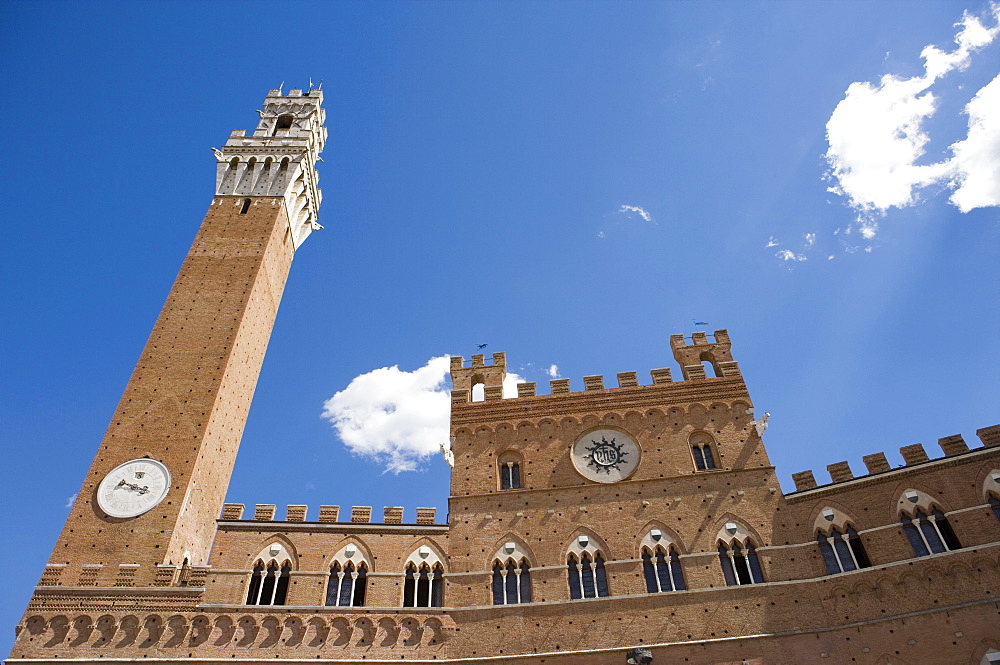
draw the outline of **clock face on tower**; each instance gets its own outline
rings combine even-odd
[[[103,480],[98,488],[97,498],[100,508],[109,516],[119,518],[135,517],[148,511],[160,503],[165,496],[170,486],[170,474],[165,465],[157,460],[142,458],[123,463],[110,472]]]
[[[571,453],[574,466],[579,473],[590,480],[605,483],[610,483],[625,479],[633,473],[639,462],[640,450],[633,438],[620,430],[608,429],[598,429],[586,433],[577,439]]]

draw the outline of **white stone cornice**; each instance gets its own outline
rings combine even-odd
[[[318,182],[319,177],[315,167],[326,141],[325,112],[322,107],[323,93],[319,90],[291,90],[287,96],[279,90],[271,90],[265,100],[257,127],[249,137],[245,130],[234,130],[221,150],[215,149],[217,164],[216,196],[281,197],[285,203],[292,240],[296,250],[312,231],[322,228],[317,222],[322,195]]]

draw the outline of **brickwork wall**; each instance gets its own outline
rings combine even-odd
[[[276,522],[224,522],[219,529],[213,549],[212,561],[213,566],[206,585],[206,598],[215,603],[243,604],[246,597],[251,570],[258,554],[272,542],[281,542],[292,556],[292,572],[286,605],[314,607],[324,605],[333,555],[349,544],[354,544],[359,551],[353,559],[367,563],[366,607],[399,608],[403,606],[403,583],[406,560],[424,545],[437,552],[447,568],[448,530],[446,525],[422,526],[411,524],[365,524],[337,523],[329,524],[303,523],[298,525]],[[444,603],[450,604],[446,594]]]
[[[287,233],[288,226],[282,198],[256,198],[246,214],[240,214],[241,198],[217,197],[211,205],[131,377],[49,562],[66,564],[60,584],[77,585],[84,564],[103,564],[95,583],[113,585],[120,563],[140,563],[134,582],[141,586],[153,584],[157,563],[181,564],[186,552],[192,564],[205,564],[249,407],[293,253]],[[168,465],[173,485],[160,505],[139,517],[128,519],[107,518],[97,505],[95,491],[105,474],[124,461],[148,455]]]

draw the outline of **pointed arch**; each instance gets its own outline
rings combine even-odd
[[[446,560],[443,552],[431,538],[421,538],[417,546],[404,562],[403,607],[441,607],[443,603],[443,579],[445,572],[444,564]]]
[[[763,542],[754,529],[741,519],[727,512],[723,517],[724,521],[716,536],[716,541],[723,575],[728,586],[737,586],[761,583],[765,581],[756,551],[756,547]]]
[[[495,551],[490,568],[492,572],[492,599],[494,605],[518,604],[531,602],[531,584],[530,573],[532,556],[530,550],[520,537],[508,533],[506,539]]]
[[[648,594],[687,589],[679,556],[679,550],[675,533],[657,521],[650,521],[639,541],[639,556],[643,563],[643,574]]]
[[[610,595],[605,564],[605,560],[610,559],[606,542],[590,529],[585,527],[578,527],[566,548],[567,578],[571,599],[606,597]]]
[[[848,572],[871,566],[865,547],[852,518],[842,506],[832,502],[828,504],[818,504],[813,511],[814,522],[813,536],[817,541],[821,556],[830,575]]]
[[[259,560],[266,562],[273,559],[280,564],[287,560],[293,567],[297,567],[298,557],[297,549],[289,538],[284,533],[272,533],[272,534],[260,540],[258,553],[249,560],[247,567],[251,567]],[[279,545],[280,549],[274,554],[270,554],[275,544]]]

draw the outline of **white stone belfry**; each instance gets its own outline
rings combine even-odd
[[[321,90],[290,90],[287,96],[277,89],[269,91],[262,110],[258,111],[261,119],[251,137],[243,130],[234,130],[221,150],[214,150],[217,162],[216,196],[251,197],[283,197],[287,210],[292,240],[296,250],[312,231],[322,228],[318,223],[318,212],[322,196],[315,167],[326,141],[325,112],[322,107],[323,94]]]

